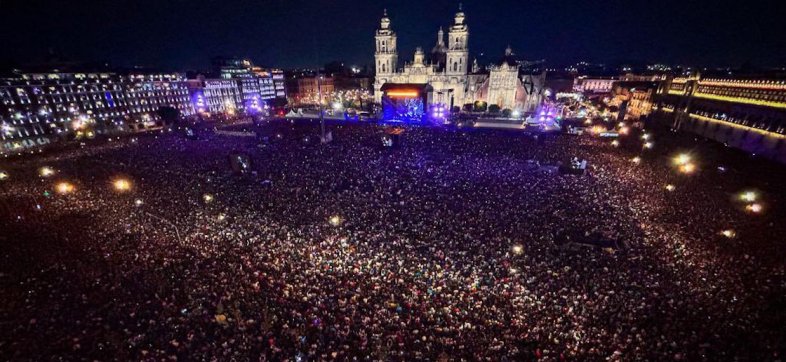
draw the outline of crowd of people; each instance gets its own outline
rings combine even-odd
[[[771,195],[766,214],[752,215],[736,204],[734,195],[746,186],[746,179],[711,170],[682,176],[658,156],[631,163],[632,153],[590,136],[545,135],[419,127],[407,128],[397,149],[382,146],[383,127],[374,125],[332,125],[333,143],[319,145],[318,123],[276,121],[230,128],[264,133],[269,141],[260,147],[258,138],[212,134],[192,141],[175,132],[124,140],[0,165],[10,175],[0,186],[0,360],[80,359],[157,360],[167,359],[312,361],[331,360],[488,360],[492,361],[635,360],[781,360],[786,341],[786,283],[781,239],[786,223],[779,219],[776,196]],[[547,167],[575,157],[588,160],[586,174],[560,174]],[[232,172],[228,156],[232,153],[248,154],[252,161],[244,175]],[[57,193],[56,183],[65,180],[75,185],[68,193]],[[111,186],[119,177],[129,181],[130,189],[119,190]],[[38,174],[39,167],[50,166],[56,173],[46,178]],[[602,247],[577,240],[612,240]]]

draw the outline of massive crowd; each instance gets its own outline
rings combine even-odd
[[[401,149],[381,147],[382,127],[371,125],[331,126],[334,142],[318,145],[318,125],[275,121],[267,124],[235,126],[234,131],[249,127],[271,137],[268,145],[260,148],[256,137],[212,135],[192,141],[174,132],[0,164],[10,175],[0,190],[0,360],[84,359],[99,360],[433,360],[550,361],[573,360],[781,360],[785,345],[786,305],[782,237],[786,224],[778,216],[776,196],[771,193],[766,214],[750,215],[733,198],[747,179],[706,169],[691,176],[680,175],[658,157],[645,157],[640,164],[629,161],[633,154],[589,137],[408,127]],[[561,175],[536,166],[568,161],[573,157],[587,158],[590,166],[586,175]],[[229,153],[248,153],[253,161],[247,174],[235,176],[229,168]],[[615,241],[619,249],[565,241],[593,238]],[[75,184],[71,193],[59,194],[53,186],[63,179]],[[119,191],[111,186],[117,178],[129,179],[131,190]],[[57,171],[45,179],[37,174],[42,165]],[[719,233],[734,229],[734,239]]]

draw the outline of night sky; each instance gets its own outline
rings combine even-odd
[[[50,49],[72,61],[107,61],[116,66],[140,65],[181,70],[206,68],[212,56],[247,56],[260,65],[288,68],[317,66],[337,59],[351,64],[368,65],[373,64],[373,34],[379,23],[383,8],[387,8],[394,29],[399,35],[400,61],[410,60],[415,47],[419,45],[428,51],[434,45],[438,26],[450,26],[459,1],[446,0],[124,0],[0,0],[0,62],[33,63],[45,60]],[[483,52],[492,58],[501,56],[507,44],[527,59],[546,59],[549,65],[568,64],[579,61],[612,63],[623,61],[661,62],[713,66],[737,66],[747,61],[755,65],[786,65],[786,24],[782,10],[776,8],[777,1],[672,0],[630,1],[606,0],[464,0],[464,9],[470,29],[470,56]]]

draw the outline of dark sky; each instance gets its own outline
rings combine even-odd
[[[186,70],[206,67],[212,55],[249,56],[256,64],[288,68],[314,66],[336,59],[360,65],[373,64],[373,32],[378,26],[383,8],[387,8],[395,31],[399,34],[400,60],[410,60],[416,45],[429,49],[434,45],[437,27],[450,25],[458,4],[453,0],[59,0],[0,0],[0,61],[23,63],[43,61],[50,48],[74,61],[108,61],[117,66],[141,65]],[[634,60],[702,65],[738,65],[747,61],[757,65],[783,65],[786,60],[786,14],[775,4],[780,1],[674,0],[464,0],[464,9],[470,29],[470,50],[472,54],[501,55],[507,43],[527,59],[547,59],[549,64],[568,64],[576,61],[605,62]]]

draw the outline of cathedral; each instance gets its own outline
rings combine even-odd
[[[448,29],[447,42],[442,28],[438,30],[436,44],[427,58],[422,48],[418,47],[411,62],[405,62],[403,68],[398,68],[397,34],[392,29],[390,19],[385,11],[376,34],[375,71],[374,94],[376,102],[380,103],[382,95],[381,87],[386,83],[399,84],[427,84],[434,88],[430,103],[458,107],[480,102],[523,113],[534,111],[540,103],[545,80],[545,73],[536,75],[522,74],[510,47],[506,48],[505,55],[501,60],[481,69],[476,59],[470,64],[468,47],[469,29],[465,21],[465,15],[460,6],[453,23]]]

